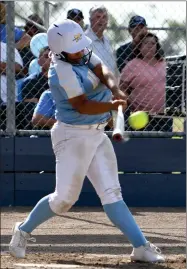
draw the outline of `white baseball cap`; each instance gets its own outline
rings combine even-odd
[[[61,52],[72,53],[76,53],[84,49],[89,46],[92,42],[90,38],[87,37],[83,31],[83,30],[80,25],[73,21],[68,19],[63,20],[63,21],[52,24],[49,28],[47,32],[48,44],[51,51],[57,54],[60,54]]]

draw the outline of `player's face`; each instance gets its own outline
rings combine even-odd
[[[72,54],[68,53],[67,55],[68,59],[69,62],[74,63],[80,63],[82,59],[82,58],[85,54],[84,50],[82,50],[76,53],[70,53]]]
[[[102,32],[107,28],[108,22],[108,16],[107,12],[99,11],[95,11],[92,15],[90,19],[91,25],[92,30],[96,33],[98,32]]]
[[[157,42],[156,41],[154,37],[147,37],[143,42],[140,48],[140,51],[143,57],[145,57],[150,58],[150,59],[155,57],[156,51]]]

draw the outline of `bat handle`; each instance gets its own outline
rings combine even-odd
[[[124,106],[120,105],[118,107],[118,112],[122,113],[123,111],[123,107]]]

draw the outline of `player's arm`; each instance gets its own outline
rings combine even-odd
[[[112,110],[117,110],[120,103],[121,104],[125,106],[126,102],[123,100],[119,100],[107,102],[102,102],[92,101],[88,100],[84,90],[84,88],[83,84],[81,80],[76,74],[73,70],[71,65],[67,65],[66,64],[65,69],[63,64],[57,66],[56,69],[58,76],[59,82],[61,86],[65,91],[67,95],[69,103],[73,106],[72,107],[80,113],[83,114],[91,115],[100,114],[111,111]],[[66,76],[63,75],[66,74]]]
[[[119,105],[124,105],[122,106],[126,107],[126,102],[123,100],[117,100],[109,102],[102,102],[92,101],[88,100],[85,94],[82,94],[82,95],[74,97],[69,99],[69,101],[74,109],[76,109],[79,113],[83,114],[92,115],[100,114],[108,112],[112,110],[117,110]]]
[[[126,97],[124,93],[120,91],[117,81],[115,77],[111,71],[104,65],[101,63],[94,67],[93,71],[95,74],[106,87],[110,89],[115,99],[116,99],[120,98],[126,100]]]
[[[90,60],[89,67],[93,72],[100,80],[106,87],[110,89],[114,97],[114,99],[122,99],[126,100],[125,94],[121,92],[118,86],[118,84],[117,80],[113,74],[102,62],[93,52]]]

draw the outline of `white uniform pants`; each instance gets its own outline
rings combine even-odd
[[[51,136],[53,148],[56,158],[56,191],[49,196],[49,203],[52,210],[59,215],[64,213],[62,212],[67,212],[78,199],[82,188],[85,177],[87,175],[101,200],[102,205],[113,203],[122,200],[121,191],[118,176],[117,162],[114,150],[111,142],[107,135],[104,134],[104,129],[100,130],[94,129],[89,129],[85,127],[85,129],[70,126],[61,122],[57,122],[51,130]]]

